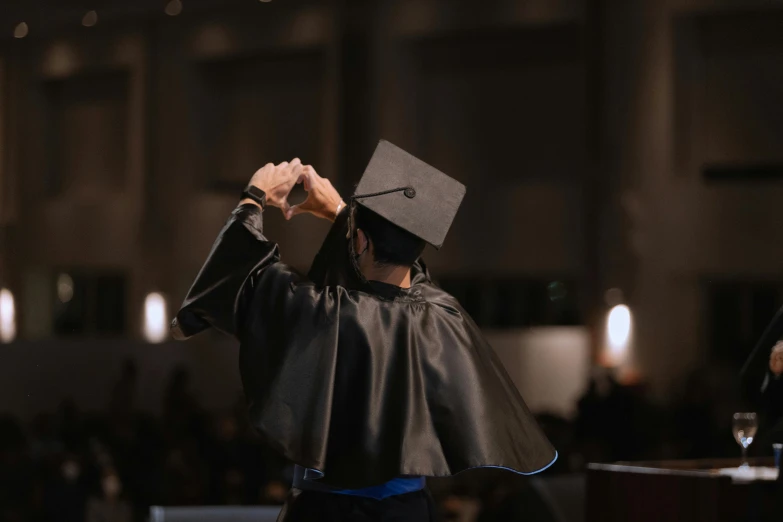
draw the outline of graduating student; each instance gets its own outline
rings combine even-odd
[[[477,467],[498,467],[529,475],[552,465],[557,456],[493,351],[457,300],[434,285],[420,256],[426,243],[440,248],[466,191],[463,185],[384,140],[376,150],[353,197],[345,204],[330,182],[297,161],[263,167],[253,176],[244,197],[225,225],[173,323],[174,337],[187,338],[211,326],[240,340],[240,369],[252,422],[266,442],[297,466],[294,486],[279,520],[294,521],[432,520],[431,502],[424,488],[424,477],[447,476]],[[277,245],[263,234],[263,213],[266,206],[280,207],[288,218],[306,212],[335,222],[305,278],[281,262]],[[309,197],[301,204],[291,208],[285,199],[296,182],[304,182]],[[480,238],[475,238],[477,248],[483,248]]]

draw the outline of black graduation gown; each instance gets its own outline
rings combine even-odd
[[[238,206],[222,230],[173,323],[173,336],[182,340],[211,326],[240,340],[240,371],[249,407],[250,420],[268,444],[294,463],[318,471],[326,484],[353,489],[379,484],[398,476],[447,476],[475,467],[502,467],[521,473],[536,473],[554,462],[556,454],[496,356],[475,325],[455,299],[434,285],[421,262],[414,267],[412,286],[408,290],[381,283],[361,282],[348,266],[348,210],[340,213],[306,279],[281,262],[277,245],[263,237],[262,210],[252,205]]]

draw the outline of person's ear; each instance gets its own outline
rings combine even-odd
[[[369,241],[366,235],[363,230],[357,228],[354,238],[354,250],[357,255],[361,255],[367,251],[369,246]]]

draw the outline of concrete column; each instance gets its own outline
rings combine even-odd
[[[654,392],[662,398],[698,354],[698,287],[678,281],[672,271],[673,243],[666,232],[667,195],[676,187],[672,154],[674,105],[673,86],[673,20],[670,2],[657,0],[607,0],[605,14],[606,26],[604,47],[606,60],[604,102],[604,131],[607,174],[611,180],[608,217],[617,221],[606,226],[615,239],[608,246],[604,267],[605,281],[622,289],[633,314],[634,333],[629,362],[651,385]]]

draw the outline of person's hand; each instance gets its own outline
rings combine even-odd
[[[779,376],[783,373],[783,341],[779,341],[774,347],[771,353],[770,358],[770,365],[769,363],[770,370],[774,375]]]
[[[300,177],[302,170],[302,165],[300,159],[296,158],[289,162],[283,162],[277,165],[269,163],[257,171],[251,179],[250,184],[264,191],[266,195],[266,199],[267,205],[280,208],[285,216],[290,207],[287,199],[292,189]]]
[[[302,213],[310,213],[318,217],[334,221],[338,213],[345,205],[341,197],[334,188],[329,180],[318,175],[312,166],[306,165],[302,169],[297,183],[304,183],[304,187],[308,194],[305,201],[297,205],[290,207],[285,214],[287,219]]]

